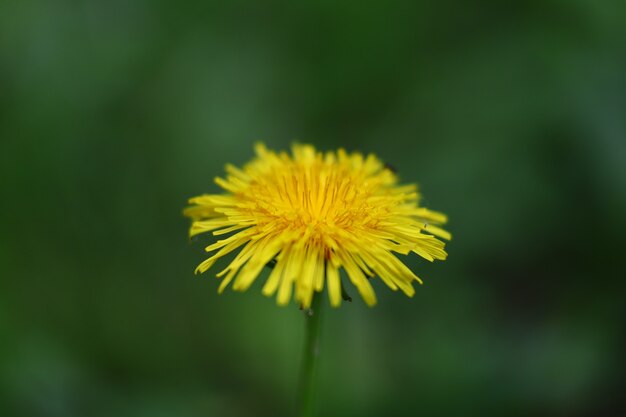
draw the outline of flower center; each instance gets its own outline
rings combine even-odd
[[[386,207],[375,207],[370,200],[373,190],[372,184],[353,177],[346,173],[335,170],[325,175],[311,175],[304,171],[276,178],[260,179],[251,184],[246,194],[251,210],[259,225],[271,224],[282,229],[313,229],[314,234],[331,233],[337,229],[347,230],[354,227],[362,228],[374,225],[382,212],[387,212]]]

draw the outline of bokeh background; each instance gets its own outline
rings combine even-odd
[[[193,276],[207,239],[189,243],[182,210],[189,196],[219,190],[212,181],[226,162],[241,164],[250,158],[255,140],[281,150],[295,141],[309,142],[324,150],[338,147],[375,153],[396,168],[403,180],[420,182],[427,206],[450,214],[449,260],[433,264],[411,257],[408,262],[426,281],[412,300],[377,285],[379,304],[370,310],[359,300],[325,312],[319,382],[319,412],[326,416],[626,416],[625,336],[626,128],[626,2],[620,1],[549,0],[517,2],[389,1],[254,2],[74,1],[3,0],[0,6],[0,414],[4,416],[292,416],[303,337],[303,316],[295,305],[282,309],[260,294],[259,284],[248,292],[217,295],[214,275]]]

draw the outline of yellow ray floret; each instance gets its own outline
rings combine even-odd
[[[216,178],[215,182],[226,191],[222,194],[203,195],[190,199],[185,214],[192,219],[190,236],[208,232],[221,238],[205,250],[214,253],[197,267],[196,272],[204,273],[220,258],[234,251],[238,251],[231,263],[216,276],[223,278],[219,288],[220,293],[232,282],[233,290],[244,291],[249,288],[269,261],[276,262],[262,290],[265,296],[277,295],[278,305],[286,305],[293,298],[304,308],[310,307],[314,292],[322,292],[326,284],[331,305],[339,307],[342,297],[340,273],[342,269],[368,305],[374,305],[377,299],[369,279],[377,276],[394,291],[399,289],[409,296],[414,294],[413,281],[422,282],[396,255],[414,253],[430,261],[445,259],[444,243],[436,237],[450,240],[451,234],[439,227],[447,221],[446,215],[419,206],[419,196],[416,185],[397,185],[397,176],[373,155],[349,154],[341,149],[323,154],[309,145],[294,145],[291,154],[272,152],[259,143],[255,148],[257,156],[241,169],[227,164],[225,178]]]

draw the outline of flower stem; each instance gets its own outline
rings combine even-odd
[[[299,388],[298,399],[298,415],[301,417],[313,417],[315,414],[315,407],[314,397],[315,391],[314,382],[316,371],[317,360],[319,355],[319,339],[321,320],[322,301],[323,297],[319,294],[315,294],[312,301],[311,307],[305,311],[306,323],[306,335]]]

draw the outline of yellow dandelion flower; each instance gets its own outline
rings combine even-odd
[[[226,166],[227,178],[216,178],[215,182],[226,191],[221,194],[208,194],[191,198],[184,214],[192,218],[190,237],[210,231],[215,236],[230,235],[206,247],[207,252],[216,252],[197,267],[196,272],[204,273],[220,258],[234,251],[239,250],[230,264],[216,276],[223,278],[219,288],[220,293],[232,282],[233,290],[246,291],[269,262],[276,262],[262,290],[265,296],[277,294],[278,305],[287,305],[292,297],[304,308],[310,307],[314,292],[322,292],[326,285],[332,307],[340,306],[342,293],[339,270],[343,269],[366,303],[370,306],[376,304],[376,296],[369,279],[377,276],[392,290],[400,289],[409,297],[414,294],[413,281],[422,282],[395,254],[407,255],[412,252],[430,261],[445,259],[444,243],[436,237],[450,239],[450,234],[437,226],[446,223],[446,215],[419,206],[419,196],[416,185],[398,185],[397,176],[373,155],[349,154],[341,148],[335,152],[320,153],[311,145],[293,145],[292,154],[272,152],[260,143],[255,148],[257,156],[241,169],[231,165]]]

